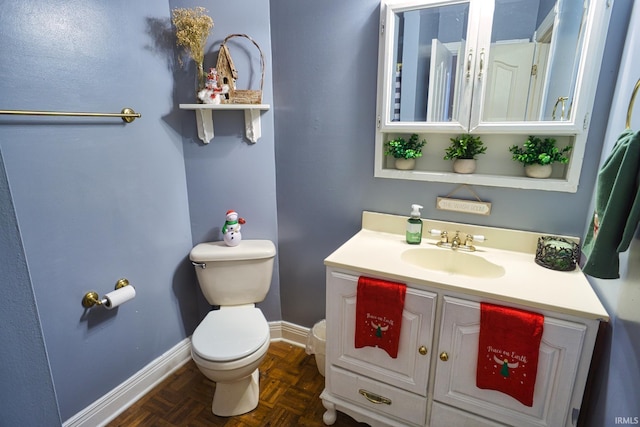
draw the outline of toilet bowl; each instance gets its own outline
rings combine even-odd
[[[221,242],[205,242],[194,247],[189,256],[195,268],[201,290],[209,303],[220,308],[209,312],[193,333],[191,355],[199,370],[208,378],[216,383],[211,410],[215,415],[228,417],[246,413],[256,408],[259,400],[259,366],[266,355],[270,342],[269,326],[261,310],[254,305],[258,302],[263,301],[270,287],[275,251],[274,243],[266,240],[243,240],[239,246],[230,247]]]
[[[212,412],[219,416],[231,416],[243,414],[256,408],[259,400],[259,378],[258,367],[266,355],[270,342],[269,326],[261,311],[252,305],[225,307],[210,312],[196,329],[192,337],[192,358],[201,372],[216,384],[212,406]]]

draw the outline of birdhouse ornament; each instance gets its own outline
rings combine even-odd
[[[230,210],[226,214],[226,220],[224,225],[222,228],[223,239],[226,245],[231,246],[236,246],[240,244],[242,237],[240,232],[241,224],[245,224],[246,221],[242,218],[238,216],[237,212]]]
[[[220,47],[216,66],[218,86],[226,85],[228,89],[228,93],[220,99],[222,103],[237,104],[260,104],[262,101],[262,93],[264,84],[265,66],[264,54],[256,41],[246,34],[231,34],[224,39]],[[236,85],[239,75],[239,73],[234,64],[227,43],[232,38],[248,39],[259,51],[261,68],[260,77],[260,87],[258,90],[254,89],[237,89]]]

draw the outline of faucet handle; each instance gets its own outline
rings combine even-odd
[[[474,240],[477,241],[482,242],[486,240],[485,236],[481,235],[475,235],[467,234],[466,237],[464,244],[464,247],[471,251],[475,251],[475,248],[472,244]]]
[[[429,232],[432,235],[439,235],[440,237],[440,242],[444,243],[448,243],[448,235],[447,231],[444,231],[436,229],[430,229]]]
[[[466,237],[464,244],[466,246],[471,246],[473,241],[474,241],[474,235],[467,234]]]

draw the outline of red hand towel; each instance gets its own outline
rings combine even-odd
[[[544,315],[485,303],[481,303],[481,315],[476,384],[478,388],[495,390],[508,394],[527,406],[533,406],[533,397],[538,364],[539,347],[543,331]]]
[[[393,358],[397,358],[402,319],[406,290],[405,284],[364,277],[359,277],[357,290],[356,311],[355,348],[370,346],[382,348]]]

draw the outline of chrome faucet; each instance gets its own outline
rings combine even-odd
[[[429,234],[440,236],[440,240],[435,245],[442,248],[449,248],[453,250],[459,250],[472,252],[476,250],[475,246],[473,244],[474,240],[481,241],[488,240],[482,235],[476,235],[466,234],[463,242],[460,236],[460,232],[456,231],[453,238],[449,239],[449,234],[447,231],[443,231],[432,229]]]

